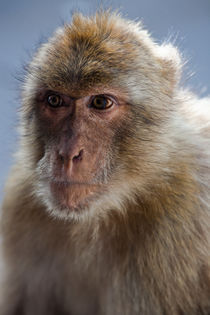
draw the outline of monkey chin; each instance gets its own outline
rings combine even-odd
[[[100,195],[100,191],[102,191],[102,187],[99,185],[80,183],[53,182],[48,183],[41,181],[39,184],[39,195],[44,203],[47,209],[48,213],[54,217],[66,220],[70,220],[74,219],[78,220],[82,218],[86,217],[88,211],[92,202]]]

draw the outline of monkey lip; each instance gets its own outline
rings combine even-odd
[[[50,180],[50,184],[66,187],[75,186],[99,186],[103,184],[101,183],[93,183],[85,181],[68,180],[54,179],[52,180]]]

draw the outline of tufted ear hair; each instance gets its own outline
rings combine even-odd
[[[178,49],[171,44],[167,44],[163,44],[157,48],[156,53],[161,66],[161,69],[162,75],[165,79],[169,81],[171,88],[174,89],[178,84],[180,80],[182,71],[182,60],[179,52]]]

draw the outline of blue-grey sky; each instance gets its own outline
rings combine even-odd
[[[63,21],[70,21],[71,17],[71,12],[78,9],[86,13],[93,13],[97,7],[111,7],[115,9],[119,9],[123,15],[131,19],[141,19],[146,27],[158,42],[162,42],[170,37],[182,51],[185,57],[189,60],[188,65],[188,71],[195,74],[186,84],[191,86],[193,90],[203,96],[210,94],[210,0],[114,0],[110,1],[80,0],[76,1],[72,0],[20,0],[16,1],[0,0],[0,36],[1,40],[0,51],[0,90],[1,100],[0,107],[1,111],[0,120],[0,199],[2,198],[3,184],[13,160],[12,155],[15,150],[17,141],[16,124],[17,126],[17,116],[16,111],[19,105],[18,92],[18,83],[15,78],[21,70],[22,65],[30,56],[41,39],[50,35],[56,27],[62,24]]]

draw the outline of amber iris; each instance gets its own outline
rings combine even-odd
[[[96,109],[103,110],[110,108],[113,104],[113,101],[107,97],[106,97],[102,95],[97,95],[99,96],[95,96],[92,101],[91,106]]]

